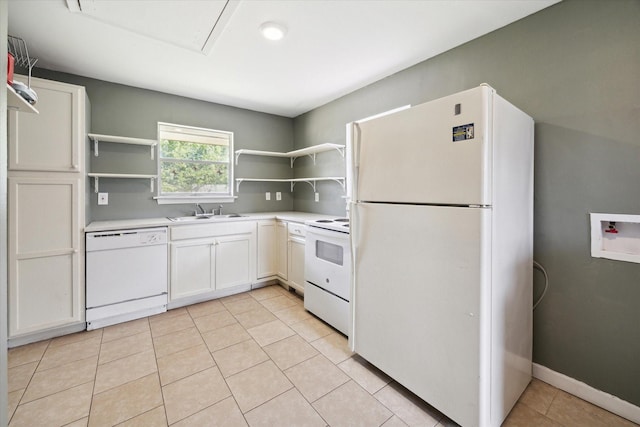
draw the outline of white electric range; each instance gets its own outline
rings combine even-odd
[[[307,221],[307,232],[305,246],[305,289],[304,304],[305,308],[344,334],[349,336],[349,316],[351,261],[349,234],[349,218],[337,218]]]

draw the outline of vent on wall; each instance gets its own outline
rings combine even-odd
[[[70,12],[82,14],[106,24],[113,26],[160,41],[205,54],[210,53],[217,38],[222,32],[238,5],[238,0],[169,0],[154,2],[151,8],[148,0],[111,1],[105,0],[65,0]]]

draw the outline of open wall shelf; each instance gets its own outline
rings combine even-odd
[[[312,186],[314,192],[316,192],[316,182],[321,181],[335,181],[341,186],[344,192],[345,184],[345,177],[318,177],[316,178],[303,178],[281,179],[266,179],[244,178],[236,178],[236,191],[239,191],[240,184],[243,182],[286,182],[290,183],[291,191],[293,191],[296,183],[300,182],[304,182]]]
[[[150,146],[151,153],[150,153],[152,161],[154,158],[155,148],[159,141],[155,140],[137,138],[97,134],[89,133],[88,135],[91,140],[94,141],[94,154],[97,158],[99,155],[99,142],[104,142],[126,144],[135,145]]]
[[[94,179],[94,189],[95,193],[99,193],[99,178],[106,178],[110,179],[114,178],[119,179],[150,179],[150,190],[153,194],[154,190],[154,182],[158,175],[132,174],[125,174],[103,173],[89,173],[88,176]]]
[[[235,151],[235,163],[238,164],[238,160],[241,154],[249,155],[275,157],[286,157],[291,159],[290,163],[292,168],[296,158],[304,156],[311,156],[315,165],[316,154],[322,152],[337,150],[344,158],[345,150],[345,146],[337,144],[326,143],[288,152],[274,152],[257,150],[241,149]]]

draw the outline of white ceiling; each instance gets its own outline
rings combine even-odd
[[[10,0],[9,5],[9,34],[25,39],[31,56],[39,58],[38,67],[259,111],[290,117],[294,117],[399,71],[554,4],[560,0],[260,0]],[[288,27],[287,36],[279,42],[264,40],[257,28],[266,21],[274,21]]]

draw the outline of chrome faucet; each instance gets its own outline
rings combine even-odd
[[[222,215],[222,213],[223,205],[219,205],[218,214],[218,215]]]
[[[198,203],[196,203],[196,210],[194,214],[196,216],[198,216],[199,215],[198,210],[200,211],[200,215],[204,215],[205,213],[205,211],[203,207]]]

